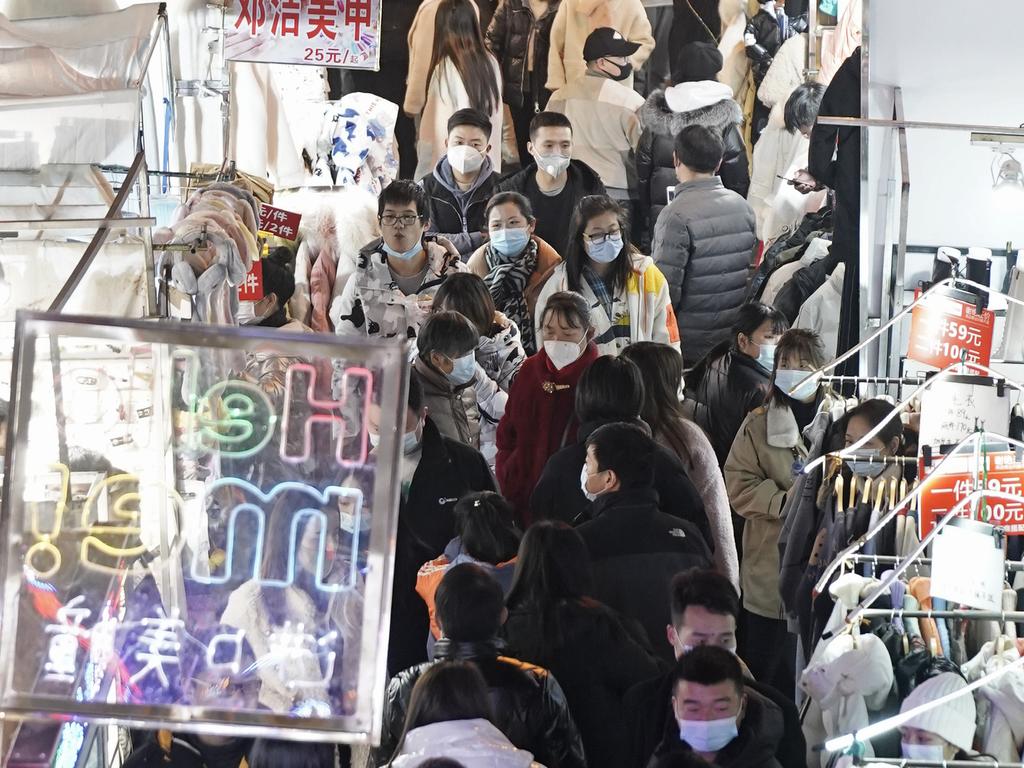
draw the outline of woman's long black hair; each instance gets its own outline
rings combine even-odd
[[[428,86],[438,66],[447,58],[459,74],[470,100],[469,106],[487,115],[493,114],[500,101],[500,91],[491,57],[486,50],[477,15],[472,0],[441,0],[436,15],[434,41],[428,77]]]
[[[582,288],[584,267],[589,261],[583,239],[583,234],[589,221],[597,216],[610,212],[617,216],[623,240],[623,247],[614,263],[609,288],[613,294],[618,294],[625,289],[629,274],[632,270],[633,259],[638,252],[631,243],[628,216],[624,208],[617,202],[606,195],[591,195],[582,198],[574,212],[570,229],[571,235],[564,258],[566,266],[567,283],[570,290],[580,294]]]

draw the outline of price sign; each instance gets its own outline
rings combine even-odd
[[[951,458],[940,471],[933,471],[922,483],[920,523],[922,537],[932,530],[937,520],[941,519],[958,503],[968,496],[975,488],[974,458],[968,455],[957,456]],[[988,453],[983,466],[985,471],[979,480],[980,486],[991,491],[1020,495],[1024,493],[1024,464],[1018,461],[1012,452]],[[979,515],[983,521],[1005,529],[1007,535],[1024,535],[1024,502],[1011,501],[1000,498],[992,498],[979,505]],[[968,519],[971,515],[971,510],[968,506],[959,515]],[[922,477],[925,468],[920,466]]]
[[[965,358],[970,362],[989,365],[993,340],[994,314],[989,310],[983,310],[979,315],[972,304],[954,298],[934,294],[913,309],[908,354],[909,358],[940,369]]]
[[[262,261],[255,261],[251,269],[241,284],[239,285],[238,292],[239,301],[256,301],[261,300],[264,296],[262,265]]]
[[[301,214],[288,211],[266,204],[260,204],[260,213],[259,230],[267,234],[276,236],[293,241],[298,237]]]
[[[931,593],[933,597],[940,597],[952,603],[982,610],[1001,610],[1005,567],[1005,558],[1000,538],[994,534],[992,526],[968,521],[950,521],[934,539],[932,545]]]

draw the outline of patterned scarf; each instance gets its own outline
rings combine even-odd
[[[537,263],[537,245],[535,240],[531,239],[523,253],[518,257],[506,257],[496,252],[488,245],[485,254],[488,271],[485,281],[498,311],[502,312],[519,327],[523,345],[527,354],[532,355],[536,353],[534,324],[527,305],[526,296],[526,289],[529,279],[536,269]]]
[[[583,275],[590,287],[599,303],[604,310],[610,323],[614,324],[615,320],[612,313],[614,302],[614,298],[610,293],[605,282],[602,277],[595,272],[588,264],[584,264]]]

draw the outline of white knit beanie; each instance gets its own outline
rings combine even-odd
[[[902,725],[926,731],[937,735],[965,752],[972,750],[976,726],[976,705],[972,693],[968,692],[930,710],[916,715]],[[951,672],[945,672],[930,678],[914,689],[901,705],[901,713],[911,710],[925,703],[964,689],[968,684],[958,675]]]

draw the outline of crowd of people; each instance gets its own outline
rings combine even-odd
[[[860,62],[858,49],[838,73],[838,88],[804,80],[800,8],[768,0],[741,22],[746,79],[733,86],[737,62],[725,59],[719,37],[730,23],[713,2],[676,2],[674,21],[633,0],[423,0],[410,24],[404,111],[417,125],[413,178],[396,179],[378,195],[379,237],[367,244],[330,313],[341,336],[411,340],[414,357],[401,445],[401,488],[387,662],[389,676],[381,742],[369,758],[371,766],[595,768],[807,768],[809,756],[796,706],[799,650],[780,597],[780,537],[799,468],[826,445],[854,441],[885,420],[887,409],[866,406],[844,413],[845,400],[812,373],[834,356],[818,333],[753,296],[751,281],[761,253],[792,234],[822,206],[836,209],[833,262],[856,249],[856,221],[851,218],[851,135],[815,123],[820,104],[832,102],[840,115],[851,86],[842,73]],[[962,699],[902,724],[904,756],[948,759],[970,750]],[[259,742],[248,766],[329,766],[337,755]],[[959,687],[963,679],[948,671],[919,684],[905,708]],[[188,747],[209,765],[238,765],[209,758],[222,745],[189,736]],[[873,449],[897,453],[902,436],[889,430]],[[266,324],[284,325],[286,296],[279,296]],[[379,420],[370,418],[371,443],[379,443]],[[176,741],[149,747],[166,758]],[[846,303],[833,315],[857,316]]]

